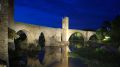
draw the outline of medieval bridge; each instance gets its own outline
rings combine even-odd
[[[69,19],[70,18],[67,17],[63,18],[62,23],[62,28],[56,28],[46,27],[34,25],[22,23],[14,23],[14,24],[11,28],[16,31],[17,35],[19,35],[18,38],[21,37],[21,34],[23,37],[23,33],[26,37],[25,41],[26,40],[28,47],[30,43],[31,44],[32,44],[37,46],[39,43],[38,41],[42,33],[43,36],[44,34],[45,44],[45,55],[44,59],[43,63],[44,61],[44,66],[46,66],[57,60],[57,61],[61,61],[63,63],[64,67],[68,67],[68,54],[67,56],[68,51],[69,39],[71,35],[77,32],[79,32],[82,36],[84,39],[84,41],[88,41],[91,36],[95,34],[95,32],[91,31],[77,30],[73,29],[69,29]],[[32,63],[31,64],[28,60],[28,65],[31,65]],[[63,46],[59,48],[57,48],[55,47],[59,47],[57,46]],[[51,48],[52,47],[53,47],[55,48]],[[52,52],[52,56],[51,54]]]
[[[14,23],[13,29],[17,32],[20,32],[21,31],[26,34],[27,38],[27,42],[30,43],[32,43],[37,44],[36,40],[39,40],[39,37],[42,32],[44,34],[46,43],[45,46],[53,46],[51,45],[50,44],[50,40],[53,36],[57,41],[61,41],[62,39],[62,33],[63,33],[62,29],[66,28],[65,29],[67,30],[65,31],[67,35],[66,36],[66,40],[68,41],[71,35],[77,32],[81,33],[81,34],[84,39],[84,41],[88,41],[91,36],[95,34],[95,32],[91,31],[78,30],[74,29],[66,29],[67,28],[69,27],[68,24],[69,26],[68,21],[69,21],[68,17],[65,17],[62,22],[62,26],[63,25],[61,30],[61,28],[58,28],[46,27],[34,25],[22,23]]]
[[[8,0],[10,1],[9,5],[9,9],[8,10],[8,5],[5,4],[8,4],[8,1],[4,0],[1,1],[2,5],[2,12],[1,12],[3,16],[4,20],[2,20],[2,23],[5,22],[5,24],[0,24],[3,26],[0,26],[1,27],[2,27],[1,29],[2,33],[6,33],[1,35],[2,38],[0,39],[5,41],[5,43],[2,42],[1,45],[2,43],[1,51],[2,51],[4,52],[0,52],[2,56],[1,58],[0,56],[0,58],[4,60],[8,60],[8,56],[7,49],[10,44],[8,42],[7,44],[7,35],[6,37],[7,31],[7,22],[11,23],[9,25],[9,27],[12,29],[16,31],[19,36],[18,38],[24,35],[26,37],[23,37],[28,46],[29,46],[29,44],[37,45],[39,44],[38,42],[40,35],[41,37],[41,32],[44,36],[45,40],[45,56],[43,62],[44,63],[43,66],[40,66],[41,63],[38,60],[27,58],[27,65],[31,67],[41,67],[45,66],[45,67],[57,60],[60,61],[61,61],[62,65],[65,65],[62,67],[68,67],[68,54],[67,56],[68,50],[67,51],[68,45],[69,44],[68,41],[71,35],[77,32],[81,33],[81,34],[84,39],[84,41],[88,41],[91,36],[95,34],[95,32],[91,31],[77,30],[73,29],[69,29],[69,18],[67,17],[63,18],[62,23],[62,28],[54,28],[38,26],[29,24],[21,23],[13,23],[13,14],[14,10],[13,5],[14,7],[13,2],[15,1]],[[56,49],[56,45],[57,46],[61,46],[61,47]],[[34,60],[34,62],[29,62],[29,60]],[[8,41],[9,42],[15,43],[14,42],[14,41]],[[55,48],[51,48],[51,46],[55,47]],[[14,61],[12,60],[11,60],[12,62]],[[9,15],[9,19],[8,17]],[[52,56],[51,54],[52,52]],[[16,44],[15,45],[16,47]]]

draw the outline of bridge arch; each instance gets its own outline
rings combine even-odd
[[[17,59],[17,60],[13,58],[12,60],[15,60],[20,63],[16,63],[18,64],[16,66],[20,65],[19,66],[21,65],[26,65],[27,63],[27,57],[26,53],[27,53],[26,49],[28,48],[28,36],[25,30],[20,30],[15,33],[19,36],[15,39],[14,38],[15,48],[14,54],[15,53],[17,55],[14,55],[20,59]],[[15,63],[17,62],[12,62]],[[24,56],[24,60],[23,58]],[[14,57],[14,56],[13,55],[13,57]],[[23,63],[24,63],[25,64],[23,64]]]
[[[43,32],[41,32],[39,36],[39,38],[38,42],[41,47],[45,47],[45,37]]]
[[[89,41],[97,42],[98,38],[97,38],[96,34],[94,34],[90,36]]]
[[[84,38],[82,34],[83,33],[77,32],[75,32],[72,34],[71,35],[69,38],[69,47],[70,51],[73,51],[81,47],[82,46],[84,46]]]
[[[44,42],[44,46],[46,46],[46,40],[47,36],[46,38],[46,32],[42,31],[38,31],[35,33],[33,33],[35,42],[33,42],[37,45],[35,46],[39,45],[41,44],[39,44],[41,39],[45,39],[43,40]]]
[[[14,39],[15,45],[15,49],[17,49],[18,48],[17,44],[18,46],[19,44],[19,49],[20,47],[25,48],[24,46],[26,46],[27,49],[28,43],[28,36],[25,30],[19,30],[20,31],[16,32],[17,36],[18,36],[17,39]],[[23,44],[24,44],[24,45],[23,46]],[[16,46],[17,46],[17,47],[16,48]]]
[[[45,56],[45,37],[43,32],[41,32],[39,38],[38,42],[38,46],[40,46],[41,50],[40,48],[39,56],[40,64],[41,62],[43,65],[43,61]]]
[[[69,40],[69,39],[72,35],[76,33],[80,33],[80,35],[84,38],[83,32],[75,31],[71,31],[73,30],[69,31],[67,38],[68,42]]]
[[[17,32],[17,35],[19,35],[19,38],[17,39],[26,40],[27,39],[27,35],[26,32],[25,32],[22,30],[21,30]]]
[[[26,40],[28,44],[28,45],[35,42],[34,41],[33,38],[34,40],[34,35],[32,35],[32,34],[29,30],[23,29],[19,29],[21,30],[16,31],[19,38],[20,36],[23,32],[26,36]]]

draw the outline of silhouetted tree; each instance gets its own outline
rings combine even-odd
[[[104,31],[109,31],[110,33],[111,29],[111,23],[108,21],[104,21],[101,27],[102,27],[102,29],[106,30]]]
[[[104,35],[104,29],[101,28],[96,31],[96,35],[98,39],[99,42],[101,43],[105,36]]]
[[[114,46],[116,47],[120,46],[120,15],[116,16],[114,20],[112,22],[112,27],[111,38]]]

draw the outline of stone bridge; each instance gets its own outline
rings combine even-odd
[[[49,40],[53,37],[56,38],[56,41],[61,41],[62,39],[62,33],[63,33],[61,28],[57,28],[47,27],[34,25],[30,24],[20,23],[15,22],[17,23],[14,23],[13,29],[17,32],[21,31],[26,34],[27,38],[27,42],[29,43],[33,43],[37,45],[36,39],[37,40],[39,40],[40,34],[43,33],[45,37],[45,42],[46,40],[45,45],[46,46],[53,46],[51,45],[50,44],[51,41]],[[84,39],[84,41],[88,41],[91,36],[95,34],[95,32],[91,31],[78,30],[74,29],[68,29],[66,32],[67,36],[66,34],[66,41],[68,41],[71,35],[77,32],[80,33],[81,33],[81,34]],[[62,28],[67,27],[68,27],[67,24],[68,26],[68,22],[62,22],[64,27]],[[58,45],[53,45],[56,46]]]
[[[63,67],[69,67],[67,66],[68,64],[68,54],[67,56],[68,51],[69,39],[71,35],[77,32],[81,34],[84,39],[84,41],[88,41],[91,36],[95,34],[95,32],[91,31],[78,30],[74,29],[69,29],[69,19],[70,18],[66,17],[64,19],[63,17],[62,24],[62,28],[56,28],[46,27],[34,25],[30,24],[20,23],[15,22],[11,27],[14,31],[15,30],[18,35],[20,35],[24,33],[26,36],[27,44],[29,47],[29,44],[32,44],[36,46],[40,43],[38,41],[41,34],[41,32],[44,36],[45,40],[45,56],[44,60],[45,66],[46,66],[57,60],[59,61],[63,61],[61,62],[65,65],[67,65]],[[57,48],[50,48],[53,47],[60,47],[58,46],[62,46],[62,47],[55,49]],[[51,57],[50,53],[54,53],[53,54]],[[29,65],[32,63],[28,63]]]
[[[14,24],[13,18],[14,10],[13,12],[14,8],[13,10],[14,5],[13,4],[14,0],[10,0],[9,1],[9,5],[7,0],[1,0],[0,2],[4,2],[1,4],[2,10],[1,15],[3,15],[3,19],[4,19],[6,20],[1,20],[2,23],[0,24],[1,38],[2,40],[0,41],[5,41],[5,43],[1,42],[1,47],[0,51],[4,51],[0,53],[2,56],[0,56],[0,58],[4,60],[8,60],[7,49],[9,44],[6,42],[8,41],[7,38],[7,28],[8,30],[7,25],[8,25],[7,23],[9,22],[9,27],[14,30],[16,31],[19,36],[22,34],[24,34],[26,37],[26,41],[28,46],[30,45],[28,44],[38,45],[39,36],[40,36],[42,32],[45,38],[45,53],[44,62],[44,66],[46,66],[57,60],[61,61],[61,62],[64,66],[62,67],[68,67],[68,54],[67,56],[68,51],[67,49],[69,44],[68,41],[71,35],[77,32],[81,33],[82,37],[83,35],[84,41],[88,41],[89,39],[95,32],[91,31],[77,30],[73,29],[69,29],[69,18],[67,17],[63,18],[62,23],[62,28],[56,28],[46,27],[34,25],[22,23],[19,23],[15,22]],[[42,67],[40,66],[35,66],[37,65],[36,63],[40,64],[38,60],[35,61],[34,59],[28,59],[28,63],[27,64],[31,67]],[[60,46],[60,48],[51,48],[52,46],[55,47]],[[34,62],[29,62],[29,60],[34,60]],[[52,53],[54,55],[49,55]],[[9,8],[9,9],[7,8],[8,6]],[[4,23],[6,24],[1,24]],[[32,64],[33,63],[35,64]]]

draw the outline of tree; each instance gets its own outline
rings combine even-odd
[[[97,37],[99,42],[101,43],[104,37],[104,34],[103,29],[99,29],[96,31],[96,35]]]
[[[112,27],[111,36],[112,42],[114,45],[114,46],[118,48],[120,45],[120,15],[116,16],[114,20],[112,22]]]
[[[111,23],[108,21],[104,21],[101,27],[106,31],[109,31],[110,33],[111,27]]]
[[[109,37],[110,37],[111,31],[111,23],[108,21],[104,21],[102,25],[101,24],[101,28],[99,28],[96,32],[97,37],[100,43],[103,43],[103,38],[104,40],[106,36]]]

